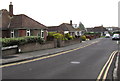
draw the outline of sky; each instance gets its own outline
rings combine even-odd
[[[63,23],[69,23],[71,19],[74,25],[75,24],[80,24],[78,23],[82,22],[86,28],[91,27],[99,26],[103,25],[105,27],[118,26],[118,3],[120,0],[0,0],[0,11],[1,9],[5,9],[9,10],[9,6],[10,2],[12,2],[14,10],[13,12],[15,15],[20,14],[25,14],[30,17],[39,22],[47,26],[55,26],[59,25]]]

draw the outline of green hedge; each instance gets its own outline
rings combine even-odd
[[[22,45],[27,43],[31,43],[38,42],[41,44],[42,44],[46,41],[40,37],[34,36],[29,36],[31,37],[26,37],[12,38],[4,38],[0,39],[0,42],[2,42],[2,45],[3,47],[17,45]]]

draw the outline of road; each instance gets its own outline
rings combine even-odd
[[[61,53],[61,54],[51,57],[48,57],[40,60],[32,61],[25,63],[20,64],[18,65],[14,65],[7,67],[2,68],[3,74],[3,79],[97,79],[97,78],[106,62],[108,61],[108,59],[113,52],[113,51],[117,50],[117,45],[115,41],[113,41],[109,38],[101,38],[103,39],[99,39],[98,42],[95,43],[85,47],[78,49],[67,52],[64,52],[64,54]]]

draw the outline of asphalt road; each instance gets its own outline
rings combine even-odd
[[[98,76],[101,70],[108,59],[113,51],[117,50],[117,47],[116,42],[111,40],[112,39],[107,38],[103,38],[102,40],[101,38],[99,42],[83,48],[73,51],[60,55],[54,57],[43,59],[44,60],[35,61],[23,64],[15,65],[7,67],[2,68],[2,75],[3,79],[96,79]]]

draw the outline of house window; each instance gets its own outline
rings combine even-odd
[[[26,30],[26,36],[30,36],[30,30]]]
[[[41,38],[44,38],[44,32],[45,31],[41,30]]]
[[[12,30],[11,33],[11,37],[14,38],[14,30]]]

